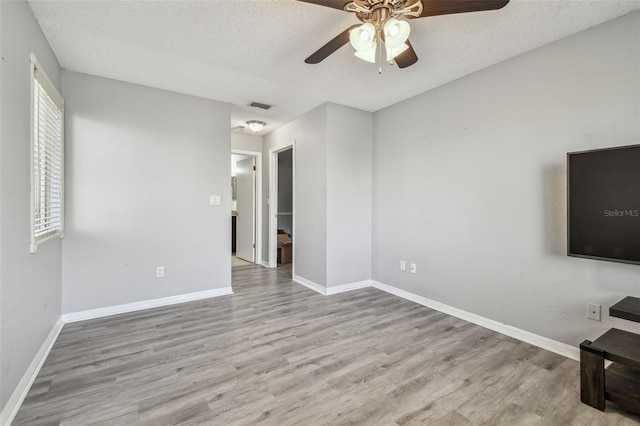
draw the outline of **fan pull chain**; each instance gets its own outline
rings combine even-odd
[[[382,73],[382,41],[381,32],[380,28],[378,28],[377,33],[377,37],[378,41],[377,45],[378,55],[377,61],[379,69],[379,75],[383,74]]]

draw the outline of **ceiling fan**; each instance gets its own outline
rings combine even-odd
[[[355,56],[366,61],[378,64],[380,73],[384,53],[387,62],[397,64],[399,68],[405,68],[417,62],[418,58],[411,44],[408,39],[410,31],[409,23],[405,20],[432,16],[499,9],[505,6],[510,0],[351,0],[298,0],[304,2],[346,11],[355,14],[362,24],[353,25],[328,42],[304,61],[309,64],[316,64],[322,61],[348,42],[356,49]]]

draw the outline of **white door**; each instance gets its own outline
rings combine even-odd
[[[254,263],[255,259],[255,169],[255,158],[251,157],[236,163],[237,197],[236,240],[236,256],[244,260]]]

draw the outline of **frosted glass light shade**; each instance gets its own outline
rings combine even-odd
[[[266,123],[261,121],[255,120],[251,120],[246,122],[249,129],[257,133],[265,127]]]
[[[384,26],[385,44],[387,48],[393,49],[401,47],[407,40],[409,36],[410,32],[410,28],[409,24],[405,21],[400,21],[394,18],[392,18],[386,22]]]
[[[375,36],[376,34],[374,25],[370,23],[366,23],[354,29],[350,33],[350,40],[351,44],[357,52],[365,52],[371,49],[374,44],[375,46]]]
[[[357,51],[353,54],[357,57],[371,63],[375,63],[376,61],[375,55],[376,53],[377,47],[377,43],[374,41],[372,44],[371,48],[367,50]]]
[[[393,49],[386,46],[387,60],[387,61],[391,61],[392,60],[397,56],[408,49],[409,47],[406,43],[399,46],[401,47],[393,48]]]

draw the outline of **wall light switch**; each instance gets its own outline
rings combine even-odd
[[[403,260],[401,260],[400,263],[400,271],[405,271],[406,269],[406,262]]]
[[[164,266],[157,266],[156,273],[156,277],[160,278],[163,277],[164,277]]]
[[[211,195],[210,198],[210,205],[214,206],[218,206],[221,205],[221,196],[217,195]]]

